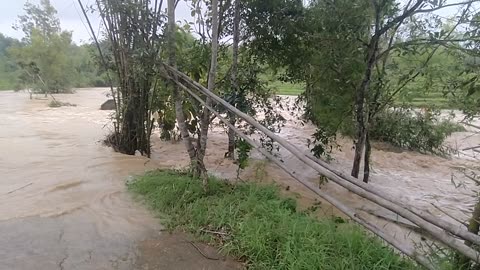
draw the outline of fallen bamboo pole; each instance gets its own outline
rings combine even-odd
[[[205,95],[210,97],[230,111],[234,113],[259,130],[264,133],[289,151],[303,162],[311,167],[321,174],[350,191],[379,205],[409,220],[418,226],[424,229],[439,241],[459,252],[476,262],[480,262],[480,254],[473,249],[461,243],[450,234],[445,231],[449,231],[444,228],[440,229],[437,225],[430,223],[417,214],[394,203],[384,199],[370,191],[368,186],[353,183],[329,170],[329,166],[322,166],[308,158],[297,148],[282,138],[281,138],[257,122],[251,117],[232,106],[227,102],[209,91],[200,84],[194,81],[183,73],[167,65],[164,65],[167,70],[176,74],[185,82]]]
[[[345,214],[353,220],[381,238],[401,252],[414,260],[419,264],[430,270],[434,270],[435,268],[427,258],[415,251],[412,247],[405,245],[393,237],[387,234],[380,228],[364,219],[353,210],[333,197],[322,191],[311,183],[300,178],[282,162],[276,158],[262,147],[238,129],[211,107],[197,95],[181,83],[177,82],[177,85],[181,87],[210,111],[221,121],[234,131],[237,135],[243,139],[272,162],[282,169],[294,179],[300,183],[305,187],[316,194],[320,197],[328,202]]]
[[[408,205],[404,204],[400,202],[396,202],[390,197],[386,195],[380,190],[370,185],[367,190],[380,197],[384,199],[393,203],[397,203],[406,209],[429,222],[447,231],[452,234],[480,245],[480,236],[472,233],[467,230],[465,226],[461,223],[455,224],[451,222],[437,218],[426,212],[414,208]],[[362,188],[367,185],[360,181],[356,181],[357,179],[338,171],[331,169],[329,170],[341,177],[345,179],[351,183]],[[315,162],[321,166],[327,168],[331,167],[323,161],[316,158],[310,154],[306,154],[307,157]]]

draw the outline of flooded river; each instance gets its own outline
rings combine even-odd
[[[114,152],[100,142],[108,132],[109,112],[99,110],[100,105],[106,100],[104,89],[82,90],[72,95],[56,95],[57,99],[74,103],[77,107],[48,108],[48,100],[30,100],[25,93],[0,92],[0,194],[0,270],[62,269],[159,269],[155,266],[169,261],[167,269],[191,269],[190,265],[201,266],[205,269],[233,269],[232,265],[226,267],[224,262],[207,261],[182,237],[160,236],[160,222],[126,191],[125,182],[128,177],[155,168],[177,164],[178,160],[166,159],[164,154],[162,160],[149,160],[143,157],[122,155]],[[170,150],[159,147],[155,154],[159,155]],[[154,266],[139,265],[138,259]]]
[[[69,95],[56,95],[57,99],[78,105],[74,107],[49,108],[47,100],[29,100],[26,93],[0,92],[0,207],[0,269],[136,269],[136,260],[144,255],[140,244],[158,236],[161,230],[159,221],[125,190],[125,180],[131,176],[158,167],[180,167],[187,164],[186,154],[181,143],[161,142],[156,135],[152,140],[153,150],[152,159],[115,153],[100,142],[109,131],[109,112],[98,109],[105,100],[106,89],[88,89]],[[470,151],[448,159],[409,152],[398,152],[376,149],[373,155],[373,172],[370,182],[389,194],[421,209],[448,218],[432,204],[465,221],[475,201],[476,186],[465,178],[457,169],[470,169],[478,164]],[[242,178],[263,178],[289,187],[290,191],[297,194],[306,205],[315,202],[315,196],[295,183],[284,173],[274,166],[261,161],[259,155],[253,155],[259,159],[242,174]],[[209,171],[224,177],[234,177],[237,165],[223,158],[227,141],[224,131],[217,127],[210,134],[208,152],[206,158]],[[306,150],[306,140],[315,130],[310,126],[300,126],[291,119],[280,134]],[[322,188],[341,199],[351,207],[374,211],[379,209],[329,182]],[[341,151],[335,151],[333,164],[337,169],[349,172],[353,153],[350,140],[343,139],[344,145]],[[287,165],[303,177],[318,182],[318,176],[315,172],[285,153],[281,152]],[[449,139],[449,144],[461,148],[471,145],[480,144],[480,137],[470,132],[457,133]],[[322,210],[336,215],[336,210],[326,207]],[[399,230],[396,225],[384,223],[394,230]],[[181,247],[179,254],[186,249]]]

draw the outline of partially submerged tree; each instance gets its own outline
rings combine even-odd
[[[154,123],[152,116],[153,95],[159,86],[159,71],[161,67],[160,55],[164,17],[161,8],[161,4],[156,1],[129,1],[121,2],[110,0],[97,0],[96,4],[97,10],[100,14],[105,28],[106,36],[111,47],[112,57],[112,62],[108,62],[103,53],[92,29],[103,64],[114,73],[119,86],[115,92],[112,87],[112,94],[116,103],[116,112],[114,126],[114,132],[107,138],[106,142],[119,152],[132,155],[138,151],[143,155],[150,156],[150,137]],[[88,17],[80,0],[79,2],[86,18]]]
[[[278,6],[270,6],[263,1],[250,0],[252,13],[247,16],[247,30],[255,34],[251,41],[252,47],[261,59],[266,59],[273,67],[286,69],[283,79],[295,82],[305,82],[306,90],[303,96],[306,117],[319,127],[315,137],[316,145],[313,149],[317,155],[325,153],[337,133],[341,131],[354,138],[355,154],[351,174],[355,177],[359,176],[361,160],[364,159],[364,182],[368,181],[369,175],[371,146],[369,133],[376,115],[394,105],[397,97],[406,87],[425,75],[430,61],[440,47],[456,42],[462,42],[454,34],[456,28],[470,18],[472,1],[449,3],[438,1],[413,0],[404,2],[391,0],[325,1],[311,1],[307,7],[303,7],[299,1],[291,0]],[[394,72],[392,55],[405,55],[405,53],[421,59],[419,63],[406,69]],[[456,7],[461,9],[455,18],[448,20],[449,28],[444,27],[445,20],[434,13],[448,7]]]
[[[19,16],[18,24],[13,28],[23,31],[25,36],[23,40],[24,45],[10,48],[10,53],[16,60],[23,73],[20,78],[27,88],[47,94],[68,91],[71,85],[73,69],[69,64],[68,57],[69,49],[71,45],[71,33],[66,31],[61,31],[59,21],[56,15],[56,10],[51,4],[49,0],[42,0],[38,6],[27,2],[25,5],[25,15]]]

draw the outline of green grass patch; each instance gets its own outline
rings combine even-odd
[[[246,183],[232,184],[212,178],[209,183],[207,195],[204,193],[200,181],[193,179],[184,173],[169,171],[154,171],[145,174],[129,184],[129,189],[142,197],[149,206],[164,219],[164,223],[168,228],[188,231],[211,243],[221,246],[222,250],[227,254],[246,261],[249,269],[404,269],[419,269],[409,261],[396,254],[377,239],[369,235],[356,225],[339,219],[325,219],[319,220],[307,212],[296,211],[296,200],[280,196],[278,188],[272,185],[263,185],[255,183]],[[226,232],[228,237],[202,233],[202,229]]]
[[[276,94],[281,95],[290,95],[297,96],[303,93],[304,91],[304,86],[301,84],[297,84],[279,81],[274,81],[269,84],[276,90]]]

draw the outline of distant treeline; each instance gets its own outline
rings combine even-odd
[[[96,62],[96,52],[94,46],[90,44],[77,45],[69,41],[63,48],[66,52],[62,59],[56,58],[54,62],[62,62],[59,66],[62,70],[62,74],[70,87],[78,88],[83,87],[103,87],[108,85],[106,75],[100,69]],[[0,90],[20,90],[28,87],[25,83],[25,71],[21,66],[23,57],[17,55],[26,52],[22,48],[31,47],[28,51],[33,54],[42,55],[46,53],[44,48],[40,46],[33,46],[31,42],[18,40],[14,38],[8,37],[0,33]],[[51,50],[54,54],[56,50]]]

